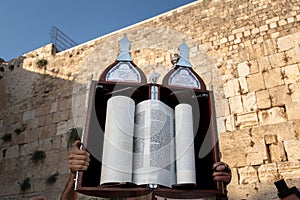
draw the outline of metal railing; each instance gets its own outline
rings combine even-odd
[[[51,43],[53,43],[57,49],[59,51],[63,51],[72,47],[76,46],[78,44],[75,42],[60,30],[55,26],[54,25],[51,29],[50,38],[51,36]]]

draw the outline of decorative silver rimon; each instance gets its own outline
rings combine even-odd
[[[149,78],[150,83],[154,85],[151,86],[151,99],[155,99],[155,100],[159,99],[158,90],[158,86],[156,85],[159,77],[160,77],[160,74],[157,72],[155,72],[151,74]]]
[[[174,63],[174,68],[166,76],[167,81],[167,85],[174,86],[185,87],[192,88],[201,89],[201,84],[192,68],[192,66],[189,60],[189,51],[190,49],[184,41],[178,48],[180,51],[179,59],[178,62]]]
[[[130,47],[131,43],[129,39],[128,39],[126,35],[125,34],[121,40],[119,40],[119,53],[116,59],[116,63],[109,68],[111,69],[107,72],[105,80],[107,81],[126,82],[134,82],[138,83],[142,82],[142,78],[141,73],[137,68],[137,67],[133,62],[130,53]]]
[[[116,60],[119,61],[132,61],[132,59],[130,53],[130,47],[131,43],[129,39],[128,39],[126,35],[124,35],[122,39],[119,42],[119,52],[118,56]]]
[[[188,67],[192,67],[192,66],[189,60],[189,53],[190,49],[184,41],[178,48],[180,52],[180,56],[178,62],[177,61],[176,65],[181,66]]]

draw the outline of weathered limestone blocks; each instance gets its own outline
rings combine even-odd
[[[300,139],[298,138],[294,138],[296,139],[292,139],[284,141],[284,145],[287,156],[288,155],[287,159],[290,161],[298,161],[300,160],[300,156],[299,151],[300,153],[300,147],[299,142],[300,144]]]
[[[255,112],[250,112],[239,114],[236,115],[236,127],[238,127],[242,129],[245,128],[254,127],[259,125],[259,121],[257,113],[254,111]]]
[[[299,156],[299,136],[298,134],[300,125],[298,121],[278,123],[273,125],[268,125],[261,127],[252,128],[250,131],[248,129],[221,134],[220,137],[220,146],[222,154],[222,160],[232,164],[234,174],[232,184],[248,184],[258,182],[273,182],[281,178],[291,179],[292,177],[288,174],[290,169],[291,171],[296,170],[292,173],[297,177],[300,157]],[[230,149],[235,149],[235,151],[230,151]]]
[[[268,90],[262,90],[255,92],[257,108],[259,109],[263,109],[270,108],[271,106],[271,99],[270,94]]]
[[[262,126],[263,125],[275,124],[279,123],[287,121],[287,119],[286,114],[284,108],[279,107],[275,107],[267,110],[263,110],[258,113],[258,116],[260,120]]]
[[[293,179],[298,178],[299,180],[300,166],[300,161],[298,160],[294,161],[288,162],[282,162],[278,163],[278,170],[279,174],[286,178],[287,179]]]
[[[286,105],[287,115],[289,120],[299,119],[300,118],[299,114],[300,110],[300,101],[296,102],[290,103]]]
[[[298,46],[300,39],[300,33],[295,33],[279,38],[277,44],[278,44],[278,48],[279,52],[286,51]]]
[[[257,174],[260,181],[261,182],[275,182],[275,181],[280,179],[280,174],[278,172],[278,167],[276,163],[266,163],[268,164],[261,165],[258,167],[257,172],[258,172]]]
[[[255,167],[249,166],[245,166],[247,167],[240,168],[238,169],[240,177],[239,182],[242,184],[249,184],[253,183],[258,182],[257,169],[253,168]]]

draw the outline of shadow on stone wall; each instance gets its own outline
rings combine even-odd
[[[67,160],[68,152],[67,145],[69,138],[69,130],[75,127],[73,116],[72,106],[73,100],[84,98],[84,95],[73,95],[74,81],[66,80],[44,74],[32,72],[22,68],[24,57],[21,57],[14,60],[0,63],[0,84],[1,88],[0,95],[0,149],[1,153],[0,164],[0,177],[2,181],[0,192],[0,199],[7,199],[14,198],[27,200],[31,197],[39,195],[44,195],[49,199],[58,199],[66,183],[69,173]],[[79,108],[84,110],[84,105],[78,103]],[[39,155],[34,159],[33,155]]]

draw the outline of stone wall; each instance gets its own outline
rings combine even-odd
[[[132,56],[135,63],[149,76],[154,70],[164,76],[171,67],[170,60],[173,54],[178,52],[177,48],[183,40],[191,47],[190,58],[194,68],[204,80],[207,86],[214,85],[216,99],[217,117],[222,157],[233,169],[233,180],[228,187],[230,199],[276,199],[276,191],[273,182],[283,177],[289,185],[300,186],[300,158],[299,154],[300,110],[300,2],[293,0],[272,1],[268,0],[243,0],[239,1],[229,0],[200,0],[195,2],[129,27],[112,33],[62,52],[55,53],[52,43],[10,61],[0,63],[0,98],[0,147],[2,154],[0,161],[1,180],[0,199],[28,199],[33,196],[44,195],[49,199],[57,199],[62,191],[68,176],[67,153],[68,132],[71,128],[83,126],[87,83],[92,73],[97,80],[102,70],[115,61],[118,51],[118,41],[125,33],[132,43]],[[35,163],[31,157],[35,151],[44,151],[47,157]],[[28,177],[31,187],[23,192],[20,187]],[[46,59],[49,63],[44,67],[37,67],[36,61]],[[52,185],[44,181],[52,175],[58,178]]]

